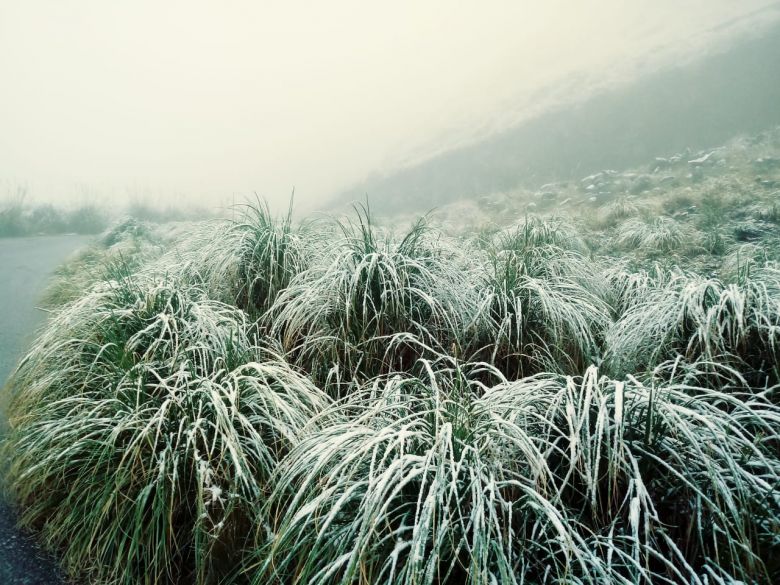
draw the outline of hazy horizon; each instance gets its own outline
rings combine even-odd
[[[385,172],[501,130],[544,111],[721,47],[778,19],[777,2],[671,1],[633,3],[601,2],[597,6],[554,2],[541,5],[505,1],[454,8],[442,1],[423,4],[404,2],[379,9],[353,1],[314,6],[292,3],[137,2],[126,6],[90,0],[71,3],[0,0],[0,74],[7,84],[0,97],[0,200],[24,184],[33,200],[60,203],[82,199],[222,205],[256,192],[276,206],[285,203],[294,187],[298,206],[313,209],[369,174]]]

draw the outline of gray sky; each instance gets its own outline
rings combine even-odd
[[[449,0],[375,2],[331,0],[327,2],[259,1],[0,0],[0,198],[17,184],[27,184],[34,199],[60,201],[86,197],[134,197],[154,202],[179,196],[198,203],[217,204],[256,191],[273,202],[285,201],[295,185],[297,202],[309,208],[371,172],[385,170],[495,130],[562,100],[567,100],[695,53],[777,18],[777,4],[766,0],[504,1],[457,2]],[[582,79],[582,86],[559,95],[538,92],[571,78]],[[772,4],[775,8],[755,16],[755,11]]]

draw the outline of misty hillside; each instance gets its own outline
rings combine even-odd
[[[593,97],[582,103],[553,111],[477,143],[450,151],[419,164],[385,175],[372,176],[339,195],[336,206],[368,198],[376,212],[422,211],[461,199],[522,187],[537,188],[550,181],[581,177],[608,167],[623,168],[644,164],[660,153],[714,147],[741,133],[755,133],[780,122],[780,27],[774,27],[764,36],[743,41],[724,52],[710,55],[693,63],[648,75],[626,87]]]

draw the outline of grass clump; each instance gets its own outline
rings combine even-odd
[[[323,384],[329,379],[365,379],[391,371],[403,371],[414,366],[426,347],[441,348],[457,343],[462,303],[457,284],[461,275],[428,240],[428,231],[423,221],[416,222],[409,232],[399,239],[381,232],[372,222],[367,208],[358,207],[356,219],[338,223],[343,238],[336,240],[334,254],[324,258],[321,264],[299,274],[279,296],[266,317],[271,334],[280,340],[295,361]]]
[[[633,217],[639,214],[641,208],[637,204],[634,199],[627,197],[618,197],[606,207],[605,222],[609,225],[615,225],[618,221]]]
[[[780,206],[776,203],[772,203],[759,209],[757,213],[757,218],[766,222],[776,224],[780,224]]]
[[[590,368],[583,377],[562,377],[546,374],[487,388],[470,380],[458,367],[440,370],[429,367],[424,378],[391,378],[326,415],[331,421],[302,441],[281,465],[269,503],[275,530],[253,566],[254,583],[557,583],[696,583],[767,579],[777,544],[771,535],[780,520],[780,500],[768,493],[780,470],[773,455],[779,422],[777,409],[765,401],[749,400],[687,386],[647,387],[634,379],[624,382],[609,380]],[[724,402],[733,410],[724,416]]]
[[[778,382],[778,343],[780,332],[780,299],[777,282],[770,280],[748,279],[740,283],[726,284],[718,280],[691,274],[677,273],[670,276],[666,282],[645,290],[643,295],[634,300],[609,332],[606,339],[607,361],[618,375],[650,369],[669,359],[682,356],[689,362],[716,362],[733,366],[758,387]]]
[[[254,583],[282,582],[297,583],[479,583],[496,576],[511,579],[516,552],[514,540],[501,526],[509,527],[511,511],[504,506],[503,482],[511,483],[513,458],[519,463],[525,450],[536,451],[531,443],[492,420],[460,371],[429,372],[430,378],[392,378],[361,397],[362,403],[352,401],[327,415],[335,420],[300,444],[280,470],[269,506],[276,518],[273,536],[256,569]],[[347,413],[358,406],[360,414],[352,420]]]
[[[237,219],[228,222],[220,221],[213,222],[196,231],[163,259],[157,270],[166,270],[171,266],[178,278],[203,287],[211,297],[241,308],[253,319],[259,319],[271,306],[280,292],[288,286],[292,278],[307,267],[309,250],[305,249],[305,241],[292,223],[292,201],[286,216],[275,218],[265,202],[257,202],[243,206]]]
[[[575,372],[599,358],[599,337],[611,322],[610,310],[604,300],[606,289],[602,287],[593,265],[579,253],[562,248],[545,238],[530,237],[527,225],[513,232],[505,233],[495,241],[489,253],[489,263],[478,286],[480,308],[477,331],[470,337],[471,356],[495,364],[507,377],[520,377],[543,371]]]
[[[248,527],[258,521],[256,512],[277,461],[296,443],[299,432],[328,401],[323,394],[281,360],[254,346],[244,313],[203,297],[197,289],[183,289],[168,281],[129,279],[104,285],[64,309],[30,351],[12,379],[11,429],[4,446],[8,486],[22,507],[22,523],[40,529],[48,546],[60,552],[69,573],[87,575],[92,582],[127,584],[173,582],[212,583],[232,570],[242,548]]]
[[[239,256],[238,273],[239,283],[237,305],[254,315],[262,315],[271,307],[279,293],[286,289],[294,277],[307,267],[306,251],[301,238],[294,231],[292,225],[292,200],[286,216],[278,220],[274,220],[267,205],[247,206],[243,217],[233,228],[239,238],[238,252]]]
[[[544,218],[536,216],[526,216],[521,224],[509,228],[498,236],[504,240],[504,246],[517,248],[520,241],[522,241],[522,246],[528,250],[550,246],[561,249],[583,253],[587,252],[587,246],[573,224],[561,217],[554,217]]]
[[[649,255],[675,253],[692,244],[695,240],[693,233],[683,225],[673,219],[666,217],[658,217],[650,221],[637,218],[631,218],[624,222],[618,230],[616,241],[617,245],[623,248],[636,250]]]

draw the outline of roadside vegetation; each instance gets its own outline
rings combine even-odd
[[[22,523],[38,532],[73,577],[106,584],[492,584],[771,584],[780,582],[780,272],[771,188],[759,181],[780,181],[780,166],[768,161],[780,142],[771,134],[662,166],[688,168],[692,176],[678,181],[620,176],[614,172],[584,182],[585,193],[608,189],[590,185],[609,180],[613,192],[567,216],[563,205],[525,205],[517,218],[457,231],[426,215],[402,230],[358,204],[348,216],[299,224],[260,203],[244,207],[236,220],[201,222],[164,234],[134,219],[118,225],[62,269],[47,295],[54,314],[9,382],[11,428],[2,448],[7,488],[20,507]]]
[[[17,237],[37,235],[53,235],[75,233],[88,235],[97,234],[106,229],[109,221],[106,211],[93,204],[84,204],[71,209],[58,208],[50,204],[43,204],[32,206],[25,203],[23,194],[0,201],[0,237]]]
[[[0,238],[30,236],[71,234],[96,235],[108,229],[117,222],[127,217],[146,223],[161,223],[199,220],[215,216],[213,212],[199,208],[187,209],[171,207],[159,208],[137,202],[131,203],[119,212],[113,207],[90,202],[67,206],[59,206],[48,203],[35,204],[27,202],[26,191],[22,188],[18,188],[16,193],[0,198]]]

